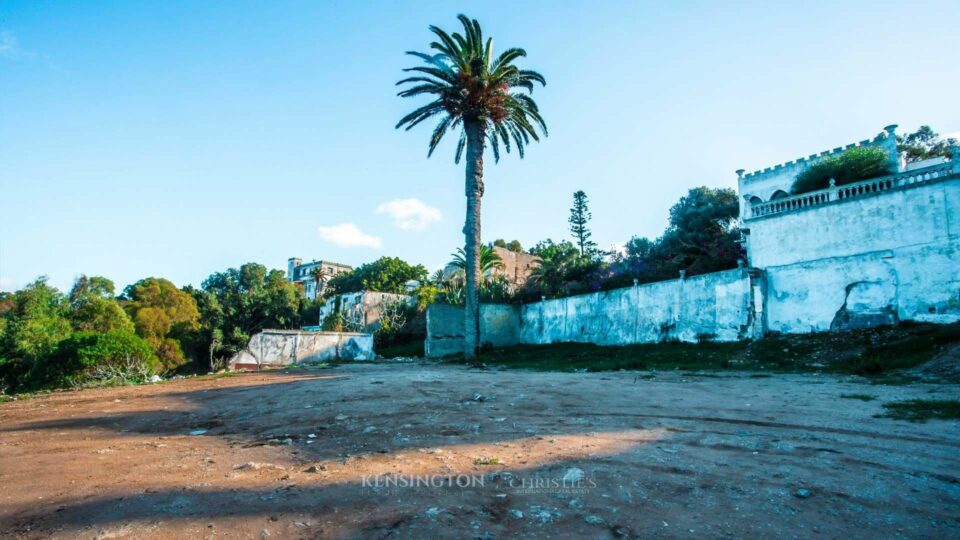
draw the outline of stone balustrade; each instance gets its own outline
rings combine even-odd
[[[829,188],[751,205],[748,220],[826,204],[833,202],[872,194],[954,176],[960,177],[960,162],[954,160],[948,162],[925,168],[867,180],[860,182],[838,186],[831,185]]]

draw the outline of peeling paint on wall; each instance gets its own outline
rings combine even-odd
[[[233,356],[228,363],[228,369],[256,369],[280,367],[294,364],[335,360],[370,360],[374,358],[373,345],[373,336],[369,334],[325,332],[313,332],[290,330],[265,330],[252,336],[246,349],[240,351]]]

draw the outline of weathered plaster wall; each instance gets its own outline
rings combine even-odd
[[[929,246],[915,246],[842,257],[828,258],[765,269],[769,293],[766,301],[767,329],[774,332],[801,333],[891,324],[901,321],[948,323],[960,321],[960,245],[941,244]]]
[[[833,202],[822,205],[746,220],[745,227],[749,229],[748,242],[749,264],[754,267],[765,268],[831,257],[842,257],[885,250],[924,245],[944,245],[957,242],[960,232],[960,179],[952,178]]]
[[[756,310],[763,302],[753,302],[753,294],[760,291],[752,286],[754,280],[745,268],[704,275],[546,301],[522,306],[520,340],[527,344],[544,344],[558,342],[587,342],[605,345],[617,345],[675,340],[693,342],[703,339],[731,341],[753,337],[760,331]]]
[[[960,319],[960,178],[950,178],[829,203],[822,205],[749,220],[745,224],[749,230],[748,251],[750,264],[764,269],[768,282],[767,329],[774,332],[797,333],[889,324],[907,320],[947,323]]]
[[[348,319],[355,322],[365,332],[372,332],[379,328],[381,312],[386,304],[398,302],[410,303],[414,301],[412,297],[402,294],[386,293],[370,291],[364,291],[339,295],[341,313]],[[337,303],[335,298],[331,298],[320,308],[318,325],[322,325],[325,318],[332,313]]]
[[[425,347],[425,354],[429,357],[439,357],[464,353],[464,308],[456,306],[433,304],[428,307],[426,316],[428,332]],[[485,304],[481,306],[480,344],[501,347],[518,344],[520,340],[520,306],[497,304]]]
[[[369,360],[374,358],[372,335],[368,334],[271,330],[265,330],[252,336],[246,348],[233,356],[228,363],[229,369],[257,369],[267,367],[278,367],[300,363],[333,360]]]
[[[523,252],[517,253],[501,247],[494,246],[493,250],[500,257],[503,267],[495,269],[493,273],[496,275],[501,275],[505,277],[510,285],[516,288],[522,287],[528,280],[534,269],[540,266],[542,261],[540,257]]]

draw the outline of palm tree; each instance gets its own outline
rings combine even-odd
[[[318,298],[320,295],[320,290],[321,284],[326,276],[326,273],[321,266],[316,266],[311,270],[310,274],[313,279],[315,283],[315,298]]]
[[[504,265],[500,256],[488,245],[481,245],[479,249],[479,266],[481,275],[488,278],[492,272],[497,269],[502,269]],[[463,248],[458,248],[456,253],[451,254],[452,258],[449,264],[460,272],[465,273],[467,266],[467,259]]]
[[[395,127],[409,130],[420,123],[437,115],[442,115],[429,140],[428,158],[449,130],[460,131],[455,157],[458,164],[466,148],[466,185],[467,209],[464,229],[465,241],[466,279],[465,355],[470,358],[475,356],[479,344],[480,216],[483,191],[483,155],[486,144],[490,144],[495,161],[499,161],[501,144],[508,153],[513,145],[522,159],[525,146],[532,140],[539,141],[536,125],[545,136],[547,128],[535,102],[526,92],[532,93],[535,82],[545,86],[545,79],[538,72],[518,68],[512,62],[527,55],[522,48],[509,48],[494,59],[492,37],[484,41],[479,23],[462,15],[457,15],[465,32],[449,34],[436,26],[429,26],[438,39],[429,45],[437,54],[408,51],[426,64],[404,70],[417,74],[399,81],[397,85],[412,84],[397,95],[404,97],[431,95],[433,100],[403,117]]]

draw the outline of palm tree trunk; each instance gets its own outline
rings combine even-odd
[[[483,156],[485,140],[485,124],[475,121],[464,121],[464,127],[467,136],[465,189],[467,200],[466,218],[463,231],[465,236],[466,276],[465,343],[464,356],[469,359],[475,358],[479,347],[480,331],[480,301],[479,297],[481,226],[481,200],[483,193]]]

